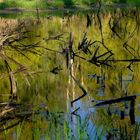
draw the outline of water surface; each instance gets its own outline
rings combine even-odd
[[[1,59],[0,62],[1,79],[0,84],[0,99],[1,105],[0,121],[1,125],[0,130],[0,139],[5,140],[20,140],[24,139],[31,140],[56,140],[69,139],[73,140],[114,139],[137,139],[140,137],[139,132],[139,96],[140,90],[139,86],[140,82],[139,72],[140,68],[139,57],[140,50],[139,33],[140,18],[139,8],[133,7],[127,9],[119,8],[108,10],[99,10],[87,12],[80,12],[72,13],[64,10],[64,14],[40,16],[40,15],[20,17],[14,18],[10,16],[7,18],[0,18],[0,32],[1,44],[2,48],[0,54]]]

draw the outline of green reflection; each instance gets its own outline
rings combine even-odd
[[[70,108],[70,102],[81,95],[82,91],[73,80],[67,67],[66,56],[64,52],[66,47],[68,47],[71,33],[73,42],[73,48],[74,52],[78,52],[71,67],[72,74],[76,77],[81,85],[85,88],[88,93],[89,94],[80,101],[85,107],[79,109],[88,110],[86,104],[88,101],[93,108],[97,101],[123,97],[133,95],[139,95],[140,91],[139,84],[140,80],[139,75],[139,61],[135,62],[131,61],[132,60],[139,59],[139,9],[134,8],[134,9],[124,11],[119,9],[100,13],[100,22],[96,12],[88,15],[91,19],[91,26],[87,26],[87,15],[67,15],[62,18],[57,16],[53,16],[48,18],[40,18],[40,20],[28,18],[24,20],[22,19],[16,20],[1,19],[1,30],[5,29],[5,20],[11,27],[22,23],[24,24],[22,31],[30,31],[26,33],[26,38],[20,42],[21,47],[26,57],[16,51],[10,46],[4,46],[6,54],[10,57],[16,60],[27,67],[27,71],[16,73],[15,78],[17,86],[17,103],[23,104],[22,108],[15,110],[19,113],[29,111],[33,112],[29,119],[25,118],[14,128],[3,131],[0,136],[1,139],[7,139],[11,138],[16,139],[60,139],[63,137],[67,139],[75,139],[76,133],[79,135],[78,139],[90,139],[92,135],[96,139],[102,139],[104,136],[116,138],[122,138],[139,137],[138,133],[139,127],[139,120],[136,118],[139,117],[139,97],[137,97],[135,104],[136,125],[131,125],[130,118],[128,111],[130,102],[124,102],[113,105],[109,105],[99,108],[95,108],[95,112],[91,113],[88,117],[83,118],[82,122],[76,121],[78,125],[75,132],[72,128],[75,126],[70,127],[70,118],[64,117],[66,113],[71,113]],[[0,90],[1,94],[1,102],[9,101],[9,96],[10,86],[3,59],[0,59],[0,68],[2,76]],[[96,42],[91,45],[87,54],[83,51],[78,51],[78,46],[82,41],[82,40],[86,34],[87,42]],[[88,60],[90,60],[96,51],[96,56],[101,56],[99,62],[103,62],[106,58],[106,63],[96,65]],[[94,133],[89,133],[87,125],[88,121],[96,128]],[[18,67],[16,64],[9,61],[9,65],[14,72]],[[114,54],[109,57],[105,54],[109,49]],[[54,74],[53,69],[58,67],[61,69]],[[32,48],[34,47],[29,48],[30,45],[37,44],[38,47]],[[74,111],[78,103],[75,102],[73,108]],[[6,127],[8,125],[3,123],[2,128]],[[55,36],[63,34],[59,39]],[[9,114],[14,116],[14,112],[8,112]],[[19,42],[17,42],[12,45],[17,46]],[[121,118],[121,113],[126,115]],[[8,124],[11,124],[15,122],[9,121]],[[22,47],[22,44],[27,47]],[[59,116],[60,111],[62,116]],[[11,121],[17,121],[16,119]],[[69,61],[69,66],[71,62]]]

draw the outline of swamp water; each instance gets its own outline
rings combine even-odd
[[[37,17],[17,17],[16,19],[8,17],[0,19],[0,69],[1,72],[0,79],[0,140],[89,140],[105,140],[122,139],[126,140],[133,139],[140,139],[139,131],[140,127],[140,106],[139,102],[140,88],[140,42],[139,37],[140,15],[139,8],[132,7],[126,10],[118,8],[110,10],[101,10],[86,12],[79,12],[75,14],[67,11],[60,15],[50,15],[41,17],[37,13]]]

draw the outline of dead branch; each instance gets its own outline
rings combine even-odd
[[[133,96],[128,96],[115,99],[106,100],[96,104],[95,106],[102,106],[116,103],[122,102],[135,100],[137,96],[135,95],[131,95]]]
[[[74,105],[72,104],[79,100],[86,96],[87,94],[87,92],[78,80],[73,76],[71,72],[70,73],[70,74],[73,79],[80,89],[82,90],[83,94],[77,98],[72,101],[71,100],[71,105]]]

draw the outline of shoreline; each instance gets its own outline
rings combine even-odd
[[[67,11],[82,10],[86,10],[84,11],[89,10],[94,10],[92,11],[96,10],[94,11],[98,10],[98,7],[95,5],[91,5],[90,7],[88,6],[82,6],[76,5],[72,7],[49,7],[45,9],[39,9],[40,8],[36,9],[32,9],[18,8],[14,7],[2,9],[0,9],[0,13],[13,13],[28,12],[36,12],[38,10],[38,12],[42,13],[43,12],[49,12],[53,11],[51,12],[56,11],[56,12],[59,11]],[[139,9],[140,5],[140,4],[105,4],[107,5],[102,5],[102,9],[111,8],[109,9],[116,8],[123,8],[121,9],[126,8],[133,8],[138,7]]]
[[[59,8],[61,7],[51,7],[44,9],[30,9],[18,8],[14,7],[16,8],[10,8],[0,9],[0,14],[14,14],[18,13],[16,14],[23,13],[36,13],[36,12],[40,13],[55,12],[66,12],[81,11],[81,12],[84,11],[97,11],[98,9],[99,8],[95,5],[90,6],[92,7],[84,7],[77,5],[79,6],[71,7],[67,7],[61,8],[63,7]],[[140,8],[140,3],[139,5],[137,4],[113,4],[109,5],[110,4],[106,5],[102,5],[102,10],[109,10],[117,8],[119,9],[123,9],[126,8],[124,9],[135,8]]]

